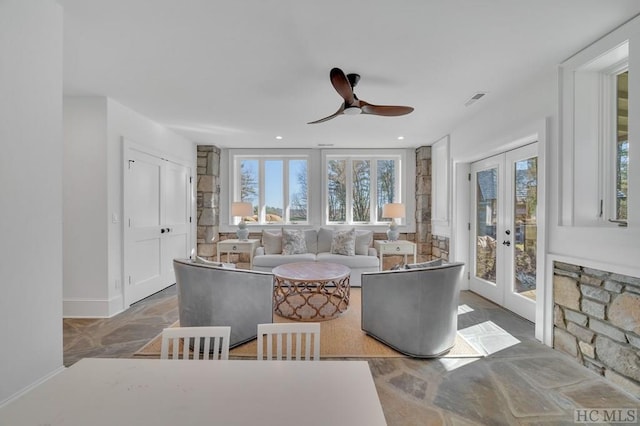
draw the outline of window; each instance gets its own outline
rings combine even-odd
[[[234,199],[253,204],[254,213],[252,217],[245,218],[248,224],[269,224],[302,223],[308,222],[308,161],[307,157],[241,156],[234,156]]]
[[[368,224],[373,223],[387,222],[391,219],[382,217],[382,208],[385,203],[400,202],[400,172],[401,160],[400,156],[373,157],[333,155],[327,155],[325,160],[326,198],[326,223]]]
[[[635,189],[629,186],[629,166],[632,161],[629,152],[629,116],[628,112],[629,88],[629,68],[630,56],[629,41],[620,33],[603,39],[569,59],[561,66],[562,90],[561,117],[562,123],[562,171],[561,224],[577,226],[627,226],[628,217],[634,213],[629,211],[628,198]]]
[[[616,102],[615,135],[614,139],[615,155],[615,184],[612,192],[615,194],[615,220],[627,221],[628,174],[629,158],[628,123],[628,70],[617,74],[615,78],[616,86],[615,94]]]
[[[607,100],[611,107],[603,109],[602,121],[606,127],[601,145],[600,151],[602,176],[601,193],[601,209],[599,213],[601,219],[612,221],[625,227],[627,219],[628,177],[629,155],[628,126],[628,60],[625,60],[603,72],[603,80],[604,86],[602,91],[603,103],[606,107]]]

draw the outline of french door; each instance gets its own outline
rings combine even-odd
[[[523,147],[473,163],[471,167],[471,222],[470,255],[471,263],[470,289],[483,296],[531,321],[535,321],[536,289],[537,276],[539,272],[536,267],[538,231],[537,227],[538,179],[537,142]]]
[[[124,212],[125,216],[124,235],[125,307],[174,283],[173,259],[189,257],[190,245],[191,187],[190,168],[129,146],[125,151],[126,160],[124,174]]]

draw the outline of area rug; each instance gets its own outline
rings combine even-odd
[[[361,329],[361,294],[359,288],[351,288],[350,305],[348,310],[335,319],[320,322],[321,326],[321,340],[320,344],[321,358],[401,358],[407,356],[396,351],[364,333]],[[472,346],[458,333],[456,339],[454,347],[441,357],[450,358],[480,357],[484,356]],[[230,350],[230,358],[236,357],[241,358],[256,358],[257,348],[257,342],[255,339]],[[135,357],[159,357],[161,346],[161,335],[158,335],[135,353]],[[274,314],[274,323],[297,322]],[[171,326],[179,326],[178,321]]]

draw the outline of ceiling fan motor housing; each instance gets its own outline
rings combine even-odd
[[[347,74],[347,78],[352,88],[354,88],[358,83],[360,79],[360,75],[359,74],[351,73],[349,74]]]

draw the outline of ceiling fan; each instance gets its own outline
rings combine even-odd
[[[367,114],[385,116],[399,116],[411,113],[414,109],[413,107],[405,106],[374,105],[358,99],[353,90],[360,79],[360,75],[351,73],[346,75],[340,68],[333,68],[330,72],[330,80],[333,86],[340,96],[344,99],[344,103],[340,107],[335,113],[327,117],[307,123],[308,124],[314,124],[324,122],[343,114],[352,115],[363,114]]]

